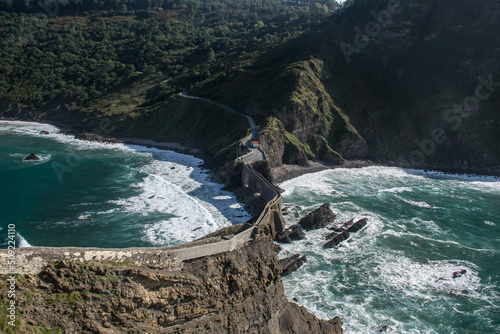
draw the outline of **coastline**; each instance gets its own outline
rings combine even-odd
[[[432,166],[418,167],[405,164],[387,163],[378,163],[368,160],[354,160],[350,161],[344,161],[344,163],[340,165],[331,165],[322,161],[312,161],[309,166],[306,167],[297,165],[283,165],[279,167],[272,168],[272,175],[276,185],[294,178],[307,174],[319,172],[326,170],[330,170],[342,168],[348,169],[368,167],[387,167],[400,168],[409,171],[421,171],[425,174],[441,174],[460,177],[494,177],[500,179],[500,166],[496,168],[484,168],[470,167],[467,169],[459,168],[451,166]]]
[[[12,118],[0,117],[0,121],[9,121],[32,122],[42,124],[46,124],[58,127],[61,134],[74,136],[77,139],[95,142],[106,143],[144,146],[148,148],[156,148],[162,150],[170,150],[178,153],[187,154],[203,160],[209,159],[210,158],[199,149],[194,147],[187,147],[179,143],[173,142],[159,142],[152,139],[147,139],[130,137],[110,136],[84,130],[77,130],[71,125],[55,121],[36,119]]]
[[[251,191],[262,190],[262,200],[265,206],[258,218],[250,224],[228,226],[195,241],[181,244],[177,247],[112,249],[78,247],[69,249],[47,248],[19,249],[16,260],[16,273],[32,276],[35,280],[26,280],[18,285],[19,290],[46,294],[42,298],[30,303],[34,308],[26,307],[29,302],[23,299],[19,301],[19,307],[26,309],[30,319],[40,325],[52,327],[55,321],[64,328],[85,328],[92,332],[99,328],[112,326],[121,332],[125,329],[151,324],[150,319],[157,320],[152,331],[162,328],[192,332],[241,332],[242,328],[239,324],[247,322],[244,332],[287,332],[289,328],[298,328],[296,332],[341,334],[343,321],[337,316],[327,320],[322,320],[297,304],[288,301],[281,278],[282,268],[272,236],[276,228],[276,215],[281,216],[281,193],[249,165],[244,165],[241,175],[250,179],[248,186]],[[72,304],[82,309],[86,316],[78,318],[68,317],[54,309],[65,302],[58,299],[56,306],[44,302],[56,293],[68,299],[78,295],[78,300]],[[82,282],[84,287],[52,280],[46,273],[56,269],[55,277],[72,277],[75,282]],[[135,318],[127,318],[127,322],[116,322],[116,318],[132,312],[141,314]],[[133,292],[116,296],[114,290],[123,291],[128,288]],[[43,314],[57,314],[59,319],[53,320]],[[0,257],[9,256],[5,251],[0,251]],[[157,317],[158,311],[170,317]],[[96,279],[96,275],[106,277],[104,280]],[[124,311],[120,305],[131,305]],[[175,295],[167,299],[165,293]],[[154,142],[140,140],[141,144]],[[159,296],[159,302],[150,303]],[[99,294],[85,293],[96,290]],[[104,309],[114,312],[97,312]],[[35,253],[36,261],[31,258]]]
[[[281,173],[279,183],[283,182],[286,179],[294,178],[305,174],[333,169],[344,168],[351,168],[349,169],[374,166],[386,167],[405,168],[400,166],[390,166],[374,163],[370,161],[350,161],[340,165],[334,165],[332,166],[318,161],[310,163],[312,164],[308,167],[304,167],[293,165],[286,165],[279,167],[277,173]],[[88,141],[92,140],[96,141],[105,142],[122,143],[134,145],[139,145],[152,147],[156,147],[160,149],[170,149],[167,145],[171,146],[173,143],[166,143],[156,142],[152,140],[137,140],[133,138],[123,138],[103,137],[97,138],[93,133],[81,132],[85,137],[88,133],[89,135]],[[181,145],[177,146],[174,144],[174,146],[183,153],[187,153],[187,150]],[[418,170],[419,174],[424,173],[424,170]],[[158,144],[161,146],[154,146]]]
[[[307,174],[318,172],[329,169],[344,168],[359,168],[372,166],[387,167],[395,167],[410,170],[421,170],[425,172],[452,174],[450,175],[491,176],[500,177],[500,166],[494,167],[487,167],[471,166],[455,163],[447,165],[432,165],[414,166],[408,163],[399,163],[391,161],[381,162],[375,162],[371,160],[344,160],[342,164],[338,165],[333,165],[320,160],[309,161],[309,166],[290,165],[284,164],[278,167],[274,167],[271,174],[275,185],[291,179]],[[200,149],[195,147],[188,147],[180,143],[172,142],[159,142],[152,139],[115,136],[104,135],[94,132],[83,130],[77,130],[72,126],[61,122],[42,119],[16,118],[0,117],[0,121],[14,121],[33,122],[52,125],[60,128],[61,133],[74,136],[78,139],[106,143],[121,143],[127,145],[136,145],[163,150],[170,150],[178,153],[191,155],[204,161],[203,165],[210,173],[213,180],[217,181],[220,170],[223,164],[218,163],[214,163],[208,155]]]
[[[54,140],[65,145],[69,143],[83,149],[111,150],[128,156],[130,151],[135,158],[135,152],[145,152],[151,155],[150,162],[150,167],[146,168],[149,174],[153,174],[153,178],[140,181],[141,194],[149,192],[155,196],[151,198],[127,193],[123,193],[121,197],[111,198],[121,203],[114,203],[113,207],[125,206],[133,208],[139,198],[144,206],[138,206],[147,211],[149,207],[164,210],[167,206],[166,202],[162,203],[162,198],[167,199],[166,194],[170,194],[177,186],[184,185],[186,188],[179,188],[179,192],[185,192],[186,197],[195,196],[201,201],[188,201],[186,205],[172,204],[168,206],[169,210],[161,214],[168,214],[175,211],[178,217],[195,214],[190,209],[189,203],[199,202],[199,209],[211,212],[205,212],[209,223],[203,228],[199,228],[194,231],[187,225],[178,231],[188,230],[179,240],[185,239],[190,240],[191,236],[198,238],[213,232],[215,228],[233,224],[244,223],[252,218],[251,213],[244,209],[244,204],[233,189],[229,189],[215,179],[213,170],[207,168],[200,152],[187,149],[178,145],[153,141],[136,140],[132,138],[110,138],[84,134],[84,138],[54,124],[3,119],[1,123],[1,129],[20,128],[18,135],[26,134],[29,138],[25,150],[32,151],[44,157],[42,150],[45,140]],[[97,217],[106,217],[106,210],[96,209],[88,215],[85,208],[75,214],[72,219],[85,220],[87,216],[93,219],[105,219]],[[165,182],[174,186],[163,186],[163,181],[157,181],[155,175],[167,175]],[[184,203],[185,198],[176,194],[174,203]],[[187,168],[174,167],[166,166],[172,164],[185,164]],[[192,218],[192,223],[203,222],[202,215],[197,220]],[[139,237],[135,246],[141,246],[144,240]],[[33,241],[26,235],[32,245],[44,244]],[[43,131],[51,132],[49,136],[38,134]],[[161,219],[157,218],[156,225],[161,226]],[[52,171],[54,161],[51,165],[45,165]],[[198,189],[194,195],[189,192],[193,189]],[[104,246],[104,243],[98,243],[93,246]],[[217,217],[216,224],[210,219]],[[16,147],[13,152],[20,151]],[[141,235],[145,239],[148,234]]]

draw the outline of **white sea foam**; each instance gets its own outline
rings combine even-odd
[[[41,131],[47,131],[52,134],[53,133],[59,133],[60,129],[55,126],[48,124],[44,124],[35,122],[15,121],[10,121],[0,120],[0,132],[10,132],[19,133],[25,135],[35,135],[39,136]]]
[[[482,286],[477,272],[477,268],[474,264],[464,261],[431,261],[428,263],[418,263],[403,255],[395,253],[389,253],[379,257],[378,265],[373,271],[371,278],[371,283],[379,286],[397,290],[405,294],[410,297],[416,297],[422,299],[430,299],[437,298],[432,294],[428,292],[450,293],[451,294],[479,298],[478,292]],[[454,274],[463,270],[467,270],[462,276],[454,278]]]
[[[68,145],[68,151],[74,152],[92,150],[92,157],[99,157],[99,153],[106,157],[109,156],[109,150],[118,151],[118,156],[123,155],[124,165],[131,154],[142,157],[146,164],[136,168],[145,175],[141,183],[135,184],[135,188],[139,191],[138,195],[111,201],[117,208],[101,212],[96,213],[85,211],[78,215],[76,220],[64,220],[52,224],[58,226],[73,226],[89,222],[93,217],[112,212],[116,212],[118,208],[121,213],[129,213],[146,215],[163,214],[171,215],[170,219],[161,219],[156,223],[145,226],[143,239],[153,244],[162,245],[171,242],[182,242],[191,240],[202,236],[228,224],[245,222],[252,217],[242,207],[233,194],[222,190],[222,185],[216,183],[209,180],[208,173],[200,167],[204,160],[192,156],[171,151],[137,145],[96,142],[76,139],[70,135],[61,134],[58,128],[50,125],[32,122],[0,121],[0,131],[7,131],[37,137],[46,137]],[[49,131],[49,135],[40,135],[41,130]],[[46,159],[42,153],[42,162]]]
[[[78,221],[79,220],[87,220],[92,218],[93,217],[92,213],[84,213],[77,216]]]
[[[392,188],[379,190],[378,193],[388,192],[391,193],[397,193],[408,192],[412,192],[413,190],[412,188],[408,187],[394,187]]]
[[[410,222],[419,228],[424,229],[427,231],[431,231],[435,234],[442,234],[443,230],[437,225],[435,221],[429,220],[424,220],[420,218],[412,218]]]
[[[33,122],[15,121],[0,121],[0,132],[16,133],[21,135],[25,135],[42,138],[49,138],[68,145],[72,148],[79,150],[111,149],[126,151],[134,151],[130,148],[127,145],[119,143],[109,143],[85,140],[77,139],[72,135],[63,134],[59,128],[53,125]],[[48,131],[49,135],[40,134],[41,131]]]
[[[498,250],[469,247],[453,239],[448,220],[443,220],[443,210],[453,209],[449,202],[466,200],[470,201],[471,189],[487,193],[496,192],[500,183],[498,179],[490,177],[451,176],[437,173],[381,167],[369,167],[360,169],[344,169],[328,170],[286,181],[278,186],[284,189],[284,205],[289,213],[284,217],[289,226],[323,202],[331,202],[333,211],[338,215],[336,222],[369,217],[369,226],[359,234],[355,233],[337,249],[324,249],[326,228],[307,232],[305,239],[284,245],[280,257],[288,256],[297,253],[308,256],[308,262],[292,274],[282,278],[289,298],[305,306],[320,318],[328,319],[338,315],[344,317],[344,332],[349,333],[372,333],[382,331],[388,333],[443,333],[449,330],[445,321],[438,316],[424,317],[418,315],[423,312],[448,315],[454,306],[460,312],[468,302],[489,304],[480,311],[491,317],[487,307],[494,308],[500,301],[494,281],[482,281],[479,275],[481,270],[472,260],[498,255]],[[423,239],[430,248],[429,259],[425,259],[425,250],[420,249]],[[466,208],[484,216],[484,208],[471,206]],[[490,219],[484,220],[484,224],[491,226],[498,225]],[[334,196],[340,192],[348,198],[344,201]],[[422,208],[416,218],[414,209],[406,211],[410,207]],[[465,254],[471,261],[460,259],[460,254]],[[395,215],[387,208],[394,203]],[[376,212],[380,207],[381,217],[371,211],[373,207]],[[434,214],[426,209],[441,209]],[[457,305],[453,304],[458,297],[460,301]],[[484,315],[474,315],[476,320]]]
[[[18,242],[18,246],[21,247],[32,247],[26,240],[23,236],[18,233],[17,232]]]
[[[231,196],[227,196],[221,195],[223,196],[216,196],[212,198],[215,200],[224,200],[231,199]]]
[[[412,169],[404,169],[409,173],[416,175],[423,176],[427,176],[438,177],[444,179],[450,179],[462,181],[483,182],[500,182],[500,177],[496,176],[488,176],[472,174],[465,174],[447,173],[436,171],[428,171]]]
[[[405,202],[414,206],[420,207],[423,208],[436,208],[438,207],[434,207],[427,203],[422,201],[416,201],[405,199],[401,197],[398,196],[399,198]]]

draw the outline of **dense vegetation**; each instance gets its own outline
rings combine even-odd
[[[134,0],[56,0],[40,2],[33,0],[22,1],[0,0],[0,94],[2,100],[40,107],[56,100],[73,102],[80,106],[121,85],[129,86],[134,82],[141,82],[143,87],[150,89],[145,105],[156,103],[168,97],[177,90],[198,84],[209,78],[219,77],[223,78],[231,71],[248,64],[263,51],[314,28],[318,21],[326,17],[338,4],[330,0],[324,3],[286,2],[279,0],[255,1],[251,0],[229,1],[171,0],[138,1]],[[161,82],[170,78],[169,84],[150,86]]]
[[[333,0],[285,1],[281,0],[54,0],[0,0],[0,117],[55,120],[87,130],[97,130],[115,136],[131,136],[187,143],[219,156],[233,157],[235,144],[248,133],[245,119],[200,102],[187,101],[176,94],[183,91],[223,103],[252,116],[261,127],[259,139],[273,166],[283,163],[305,163],[312,158],[340,164],[345,159],[372,159],[401,166],[422,167],[470,171],[473,165],[483,172],[483,165],[495,166],[500,159],[498,106],[500,102],[497,86],[485,85],[486,79],[496,84],[500,81],[498,38],[500,5],[494,0],[482,1],[472,12],[469,5],[446,0],[348,0],[341,6]],[[478,90],[483,93],[488,87],[487,98],[473,99],[475,115],[461,113],[459,105]],[[377,15],[389,9],[393,10],[390,20],[378,26]],[[101,124],[113,124],[103,130]]]

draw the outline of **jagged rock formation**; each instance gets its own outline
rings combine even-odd
[[[296,270],[300,267],[305,263],[307,262],[307,260],[306,255],[302,256],[299,254],[295,254],[291,256],[280,260],[281,264],[283,268],[282,276],[285,276],[291,273]]]
[[[298,268],[306,259],[298,256],[285,260],[285,271],[276,253],[279,249],[271,239],[282,231],[281,200],[280,192],[249,164],[243,164],[241,171],[242,184],[253,191],[259,190],[259,195],[265,204],[260,215],[249,223],[228,226],[192,242],[165,248],[96,249],[92,248],[20,248],[15,253],[16,306],[21,312],[15,327],[21,332],[32,332],[38,330],[87,333],[226,333],[323,333],[340,334],[342,322],[338,317],[327,321],[318,319],[302,307],[288,301],[283,289],[281,275]],[[0,289],[12,285],[6,280],[14,269],[8,265],[9,251],[0,249]],[[1,303],[9,303],[7,296],[3,294]]]
[[[295,240],[301,240],[305,238],[305,234],[304,230],[307,231],[322,228],[326,226],[335,220],[336,216],[330,209],[330,203],[325,203],[317,209],[311,212],[307,215],[302,218],[298,223],[289,227],[276,235],[275,240],[282,243],[290,243]]]
[[[347,232],[354,233],[359,231],[364,228],[367,224],[367,218],[364,218],[357,221],[346,229]]]
[[[303,229],[307,231],[322,228],[333,222],[337,216],[330,210],[330,203],[324,203],[317,209],[313,211],[301,219],[298,223]]]
[[[338,165],[345,159],[372,159],[386,164],[417,168],[433,168],[446,171],[459,172],[500,173],[499,127],[500,119],[497,110],[500,103],[500,52],[497,33],[500,29],[500,4],[496,0],[460,2],[449,0],[440,1],[394,0],[356,0],[351,6],[335,14],[318,29],[269,52],[255,66],[270,69],[263,73],[243,73],[222,84],[218,99],[225,100],[224,91],[229,90],[254,116],[267,117],[259,136],[262,148],[266,151],[273,167],[292,163],[306,166],[309,159],[320,159]],[[249,81],[258,82],[257,90],[248,89],[240,83]]]
[[[332,236],[330,241],[329,241],[322,246],[325,248],[332,248],[337,246],[343,241],[347,240],[349,237],[349,233],[348,231],[344,231],[340,233]]]
[[[353,218],[347,222],[343,223],[338,227],[333,228],[334,232],[326,236],[327,241],[329,238],[329,241],[322,246],[325,248],[332,248],[338,246],[342,242],[348,239],[351,233],[355,233],[360,231],[366,226],[368,222],[367,218],[363,218],[353,223]]]
[[[287,301],[281,280],[282,268],[270,237],[264,235],[236,250],[181,262],[169,261],[154,261],[156,249],[143,249],[141,257],[129,257],[130,261],[112,261],[103,257],[81,261],[77,258],[86,255],[74,248],[54,249],[38,249],[36,253],[27,248],[18,250],[18,259],[32,270],[29,274],[17,275],[17,308],[23,312],[18,317],[17,329],[21,332],[28,332],[35,328],[42,328],[83,333],[310,333],[341,333],[341,320],[337,318],[327,321],[317,319],[303,308]],[[39,269],[29,264],[55,255],[54,251],[74,254],[74,260],[60,260],[44,265]],[[1,284],[5,289],[7,275],[2,275]],[[121,254],[131,251],[126,249]]]
[[[288,228],[276,236],[275,240],[278,242],[285,243],[290,243],[295,240],[301,240],[305,238],[305,232],[301,228],[296,225],[293,225]]]

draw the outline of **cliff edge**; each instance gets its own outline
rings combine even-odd
[[[304,308],[288,301],[285,295],[281,278],[282,268],[271,237],[258,232],[253,239],[235,250],[183,261],[176,260],[166,248],[99,250],[68,248],[23,248],[16,251],[17,275],[10,275],[2,266],[1,290],[6,291],[11,281],[6,281],[12,276],[16,281],[16,327],[1,323],[4,332],[83,333],[341,333],[342,321],[337,317],[328,321],[318,319]],[[9,302],[5,293],[2,298],[3,307]],[[1,251],[0,258],[6,261],[7,251]]]

